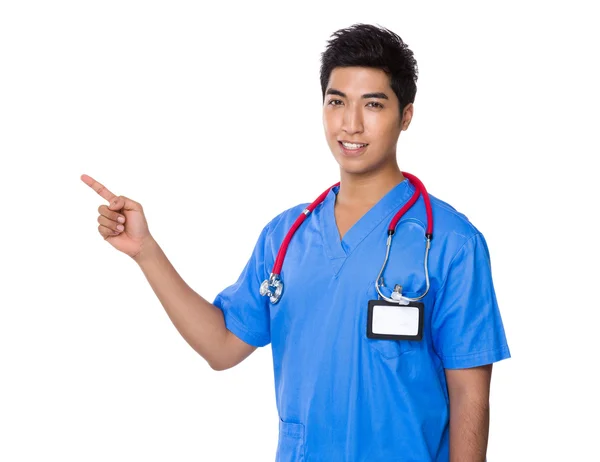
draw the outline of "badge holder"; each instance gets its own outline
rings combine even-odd
[[[402,340],[408,340],[417,341],[422,340],[423,333],[424,311],[424,303],[420,302],[410,301],[406,304],[401,304],[380,299],[376,300],[370,300],[368,304],[367,337],[373,339]]]

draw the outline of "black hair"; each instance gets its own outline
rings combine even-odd
[[[386,72],[390,77],[390,84],[400,103],[400,115],[407,104],[414,103],[417,88],[418,68],[413,53],[398,35],[384,27],[358,23],[337,31],[332,34],[325,51],[321,55],[320,78],[324,102],[326,89],[332,70],[337,67],[356,66],[378,68]]]

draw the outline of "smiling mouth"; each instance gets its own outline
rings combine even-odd
[[[342,141],[338,141],[339,144],[347,150],[351,150],[350,151],[362,149],[368,145],[367,143],[354,143]]]
[[[360,155],[365,151],[368,144],[366,143],[350,143],[339,141],[337,141],[344,156],[356,157]]]

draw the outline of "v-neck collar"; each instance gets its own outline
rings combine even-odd
[[[335,218],[334,208],[339,186],[332,188],[324,200],[322,209],[323,217],[321,230],[327,253],[334,266],[335,275],[339,272],[345,260],[364,239],[387,217],[392,218],[392,213],[398,210],[409,200],[415,189],[413,185],[406,178],[389,191],[348,230],[341,240]],[[382,235],[382,240],[388,237]]]

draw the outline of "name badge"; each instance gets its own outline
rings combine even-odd
[[[407,305],[402,305],[382,300],[370,300],[368,306],[367,337],[374,339],[405,340],[421,340],[423,332],[423,316],[424,304],[420,302],[411,302]]]

